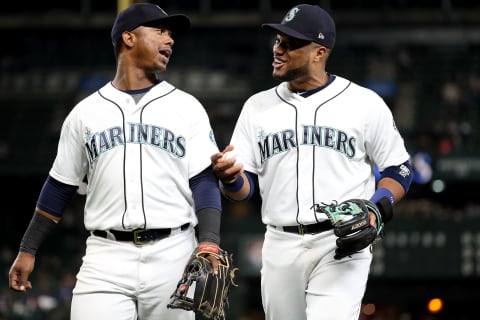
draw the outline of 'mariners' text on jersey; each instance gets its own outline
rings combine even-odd
[[[124,145],[125,143],[140,144],[145,144],[160,148],[176,157],[181,158],[185,156],[186,148],[186,140],[184,136],[176,134],[168,129],[152,125],[137,123],[129,123],[124,133],[123,128],[119,126],[110,128],[99,132],[93,133],[87,129],[85,135],[85,143],[90,161],[93,162],[102,153],[109,151],[115,147]]]
[[[311,125],[302,125],[302,131],[301,144],[319,147],[329,148],[339,152],[350,158],[354,157],[355,153],[355,146],[356,138],[353,136],[348,136],[346,132],[334,128]],[[288,129],[269,134],[267,134],[262,129],[258,135],[258,145],[261,157],[261,162],[263,163],[270,158],[281,153],[285,152],[297,147],[297,144],[295,134],[295,130],[291,129]]]

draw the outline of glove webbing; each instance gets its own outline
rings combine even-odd
[[[364,212],[364,207],[363,209],[361,202],[352,201],[344,202],[339,205],[336,201],[329,205],[323,204],[323,206],[317,206],[316,211],[320,212],[325,213],[333,225],[334,225],[345,218],[342,216],[349,215],[354,216],[360,214]]]

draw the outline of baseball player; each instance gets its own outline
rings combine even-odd
[[[119,13],[110,32],[118,67],[113,80],[77,104],[71,111],[63,123],[56,157],[38,199],[35,212],[21,242],[19,253],[10,270],[9,287],[17,291],[25,291],[33,287],[28,278],[34,267],[35,255],[42,241],[61,219],[66,208],[85,176],[88,184],[84,214],[85,227],[92,234],[87,238],[86,249],[73,292],[71,311],[71,320],[137,319],[144,320],[193,320],[194,313],[166,307],[187,262],[194,250],[213,252],[218,251],[221,204],[221,195],[216,178],[211,168],[210,156],[218,150],[206,111],[197,99],[160,78],[160,74],[165,71],[172,54],[175,34],[186,31],[190,26],[190,19],[184,15],[169,15],[158,6],[147,3],[136,3]],[[217,269],[218,263],[212,258],[213,267]]]
[[[279,24],[262,24],[263,28],[275,31],[276,36],[273,48],[273,77],[281,82],[278,86],[255,94],[246,101],[235,126],[230,144],[222,152],[212,155],[211,160],[225,196],[235,201],[248,200],[258,185],[262,202],[261,213],[266,230],[262,252],[261,285],[262,300],[267,320],[354,320],[358,319],[372,258],[371,246],[340,260],[334,258],[337,238],[332,230],[332,225],[325,214],[314,210],[318,205],[358,198],[369,200],[378,205],[386,221],[393,213],[392,206],[406,194],[412,179],[409,157],[390,110],[377,94],[342,77],[325,71],[326,63],[334,47],[336,32],[334,21],[326,11],[315,5],[300,4],[291,8]],[[379,183],[375,183],[374,168],[375,163],[381,172]],[[375,216],[370,212],[370,224],[375,228],[377,223]]]

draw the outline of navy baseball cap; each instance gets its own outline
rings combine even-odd
[[[130,6],[119,13],[116,18],[112,28],[111,35],[113,45],[115,46],[120,39],[123,32],[127,31],[131,31],[140,26],[165,26],[171,28],[174,33],[187,31],[190,27],[190,19],[185,15],[179,14],[173,15],[169,15],[161,8],[157,5],[148,3],[135,3]]]
[[[317,5],[300,4],[290,9],[283,19],[280,24],[276,24],[270,23],[261,25],[265,29],[272,29],[276,31],[298,39],[311,41],[322,45],[331,49],[334,47],[336,36],[336,32],[335,23],[329,13]]]

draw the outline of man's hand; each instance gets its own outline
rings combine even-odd
[[[28,278],[34,268],[35,256],[29,253],[23,252],[19,252],[15,260],[10,269],[9,274],[9,287],[13,290],[17,291],[24,292],[32,288],[32,285]]]
[[[218,273],[218,268],[219,264],[218,255],[220,251],[220,249],[218,245],[214,243],[208,242],[200,242],[197,249],[198,253],[199,254],[205,256],[205,258],[209,261],[212,266],[212,270],[215,275],[219,274]]]
[[[234,150],[234,148],[232,145],[228,145],[223,151],[215,154],[211,156],[212,169],[218,179],[222,181],[223,183],[228,184],[234,183],[243,171],[243,164],[238,162],[235,156],[227,157],[226,154]]]

